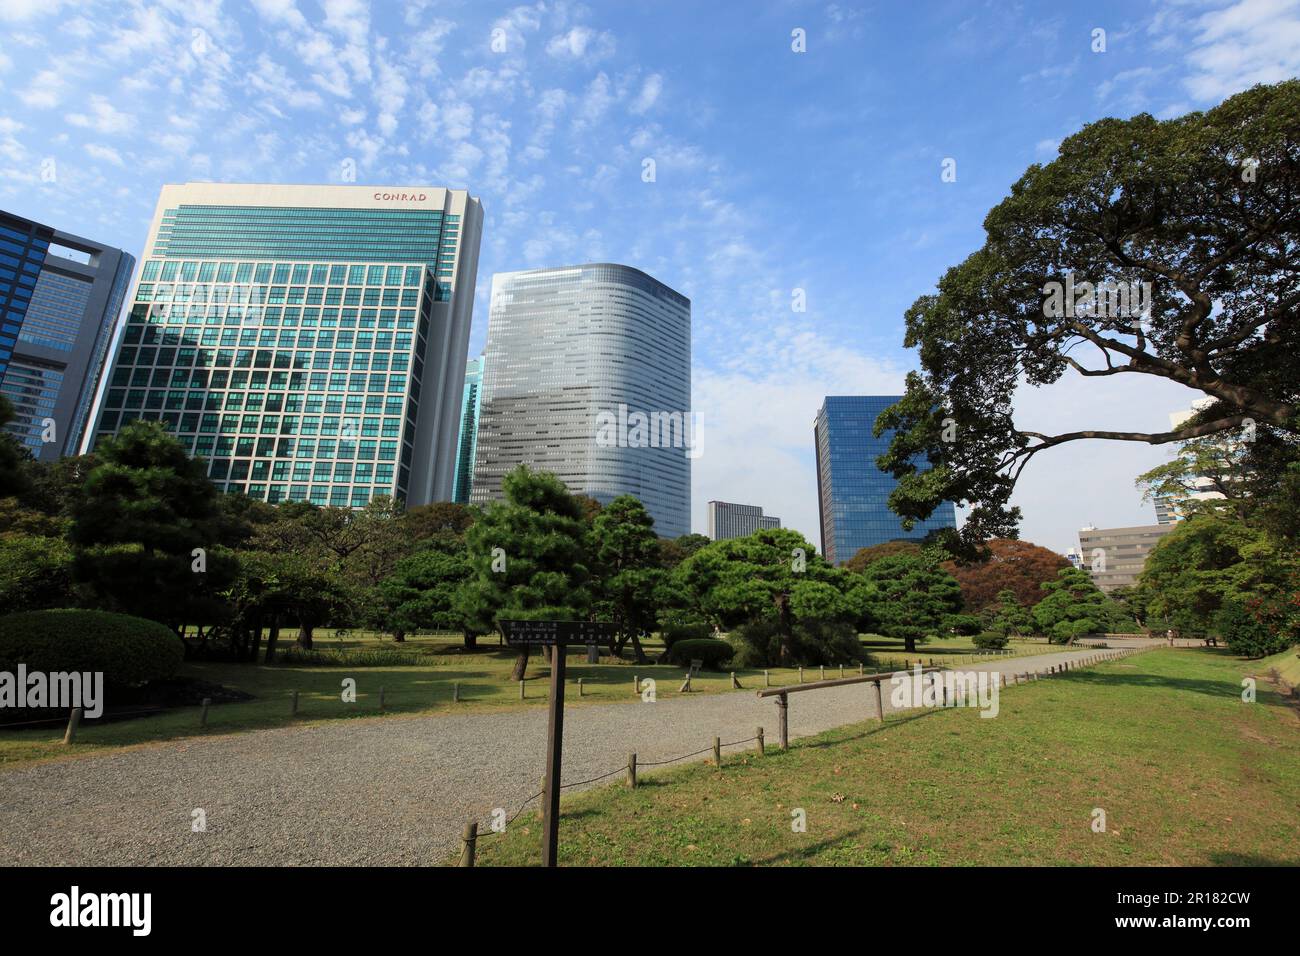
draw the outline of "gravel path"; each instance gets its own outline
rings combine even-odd
[[[466,819],[486,821],[495,806],[513,815],[542,785],[547,714],[541,707],[484,714],[358,720],[183,740],[137,749],[0,771],[0,862],[9,865],[173,865],[196,864],[285,865],[368,865],[437,864],[456,851]],[[745,691],[647,703],[587,705],[565,709],[564,780],[581,781],[624,767],[632,750],[643,764],[710,747],[716,734],[726,743],[752,737],[758,725],[764,726],[769,747],[777,744],[776,704]],[[874,717],[874,695],[865,683],[792,696],[789,712],[792,739]],[[1040,671],[1090,652],[1077,650],[974,665],[968,670]],[[192,832],[193,810],[205,810],[207,832]]]

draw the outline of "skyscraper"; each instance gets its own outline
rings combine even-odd
[[[472,487],[475,455],[479,422],[481,389],[483,374],[483,359],[481,357],[467,361],[462,399],[456,470],[452,501],[461,504],[468,504]]]
[[[956,506],[951,502],[942,503],[928,519],[917,522],[911,530],[903,530],[900,517],[888,507],[888,498],[897,483],[891,474],[877,467],[876,459],[888,449],[893,432],[885,432],[877,439],[873,434],[874,423],[881,412],[898,401],[900,396],[827,396],[817,415],[814,430],[823,557],[833,564],[844,564],[860,549],[895,539],[921,540],[931,531],[956,527]]]
[[[1174,529],[1166,523],[1110,529],[1099,529],[1089,526],[1079,530],[1080,555],[1083,568],[1089,570],[1093,582],[1101,590],[1108,593],[1117,589],[1134,585],[1144,566],[1148,555],[1164,536]]]
[[[760,529],[780,527],[780,519],[774,516],[764,516],[762,507],[724,502],[715,500],[708,503],[708,536],[715,541],[747,536]]]
[[[419,504],[452,498],[460,406],[482,221],[481,204],[464,191],[421,186],[389,187],[193,183],[163,186],[150,231],[141,273],[100,411],[96,437],[111,435],[133,419],[160,419],[193,454],[208,461],[210,478],[221,488],[268,501],[295,500],[357,508],[380,494]]]
[[[479,504],[500,498],[503,475],[521,463],[557,474],[571,490],[606,503],[624,492],[638,497],[654,519],[656,534],[672,538],[688,532],[690,516],[690,461],[700,444],[690,414],[691,376],[690,300],[638,269],[605,263],[497,274],[493,278],[472,500]]]
[[[124,251],[0,211],[0,391],[14,407],[15,416],[9,427],[39,460],[51,460],[78,452],[136,260]]]

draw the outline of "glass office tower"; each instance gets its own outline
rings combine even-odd
[[[0,211],[0,391],[14,407],[14,420],[7,426],[37,459],[47,461],[79,452],[111,339],[124,301],[136,260],[124,251]]]
[[[654,519],[656,534],[672,538],[690,531],[690,463],[700,444],[691,417],[690,300],[636,268],[604,263],[496,274],[493,279],[472,499],[481,504],[500,498],[503,475],[521,463],[557,474],[571,491],[606,503],[624,492],[638,497]]]
[[[483,358],[467,361],[462,401],[456,470],[452,501],[461,504],[468,504],[470,500],[479,420],[481,391],[483,372]]]
[[[482,220],[481,205],[465,192],[428,187],[290,186],[193,183],[163,186],[135,294],[100,408],[96,438],[113,434],[133,419],[161,420],[193,454],[207,461],[210,478],[224,490],[274,502],[289,500],[357,507],[382,494],[417,504],[452,498],[460,405]]]
[[[893,433],[887,431],[877,438],[873,434],[874,422],[882,411],[899,401],[901,396],[828,396],[817,414],[814,430],[823,557],[833,564],[843,564],[862,548],[898,539],[919,540],[934,530],[956,527],[956,511],[954,503],[943,502],[927,520],[917,522],[911,530],[903,530],[900,518],[888,507],[888,498],[897,483],[891,474],[878,468],[875,460],[888,449]]]

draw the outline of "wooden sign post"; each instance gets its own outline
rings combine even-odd
[[[543,865],[550,868],[557,865],[564,703],[566,648],[567,644],[609,645],[612,651],[617,628],[610,622],[535,621],[503,620],[499,622],[505,642],[511,646],[539,646],[552,647],[546,764],[543,797]]]

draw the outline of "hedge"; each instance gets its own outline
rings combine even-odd
[[[184,657],[184,647],[180,638],[163,624],[134,616],[93,610],[57,609],[22,612],[0,617],[0,671],[16,672],[17,664],[24,663],[29,671],[58,672],[103,672],[106,685],[118,686],[135,685],[172,676]]]
[[[706,668],[718,668],[733,657],[734,649],[730,644],[722,640],[708,638],[706,639],[686,639],[675,642],[667,655],[669,663],[685,666],[693,659],[701,660]]]

